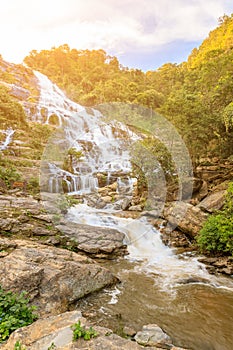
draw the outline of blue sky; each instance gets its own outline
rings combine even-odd
[[[167,62],[179,63],[186,60],[192,49],[199,46],[203,39],[207,37],[209,32],[216,27],[220,16],[233,13],[233,0],[227,0],[112,0],[8,0],[1,4],[0,19],[0,28],[1,32],[0,51],[4,59],[19,64],[29,52],[34,49],[38,50],[47,49],[67,43],[71,48],[84,49],[103,49],[107,52],[118,57],[121,63],[126,66],[146,70],[155,69]]]

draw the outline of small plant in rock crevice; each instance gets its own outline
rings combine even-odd
[[[71,328],[73,331],[73,341],[75,341],[81,338],[88,341],[89,340],[98,336],[98,333],[91,327],[88,329],[87,330],[85,326],[82,326],[80,321],[76,322]]]

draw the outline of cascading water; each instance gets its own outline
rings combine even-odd
[[[129,143],[138,138],[128,127],[119,122],[105,123],[100,112],[89,108],[90,114],[86,109],[67,98],[62,91],[45,76],[38,72],[34,72],[38,79],[41,91],[39,103],[37,107],[37,112],[34,117],[35,121],[43,122],[48,125],[52,117],[57,119],[58,124],[63,130],[67,149],[73,148],[82,153],[82,160],[77,163],[72,162],[73,172],[65,171],[53,164],[48,165],[50,175],[49,184],[49,191],[54,192],[60,192],[62,188],[62,180],[66,181],[69,192],[87,193],[94,190],[98,186],[97,173],[103,173],[108,179],[112,174],[123,175],[128,174],[131,170],[131,165],[127,148]]]
[[[168,333],[180,340],[181,344],[196,350],[231,350],[227,337],[232,334],[229,325],[233,315],[228,306],[224,308],[224,302],[219,304],[219,300],[225,300],[228,304],[231,297],[227,293],[233,288],[231,279],[219,278],[209,275],[202,264],[198,262],[196,258],[188,255],[177,255],[162,243],[159,231],[149,224],[144,216],[139,219],[126,219],[119,216],[119,212],[114,209],[113,204],[109,203],[104,209],[97,209],[84,204],[80,204],[69,209],[65,219],[78,223],[90,225],[94,227],[110,227],[124,232],[129,255],[125,258],[118,261],[109,263],[108,267],[113,269],[124,283],[113,291],[109,301],[109,290],[97,299],[94,295],[87,307],[88,311],[93,304],[98,311],[98,321],[104,320],[104,325],[110,326],[114,314],[121,314],[123,319],[130,320],[135,327],[140,327],[144,324],[156,322],[164,326]],[[59,156],[54,162],[46,155],[45,160],[46,166],[42,170],[46,185],[43,190],[54,193],[62,193],[65,185],[67,192],[80,194],[92,192],[98,187],[98,174],[104,174],[107,186],[113,177],[117,183],[118,192],[124,194],[127,187],[131,191],[133,187],[133,181],[130,177],[131,167],[128,145],[139,138],[125,126],[117,122],[105,123],[100,113],[92,109],[86,109],[68,99],[59,88],[41,73],[35,72],[41,88],[41,95],[34,121],[46,123],[56,120],[57,125],[63,129],[62,137],[66,140],[56,140],[55,144],[66,149],[73,148],[81,152],[82,156],[78,162],[72,162],[72,171],[63,170]],[[218,328],[218,323],[212,323],[216,314],[224,325],[223,330]],[[197,326],[200,318],[203,323],[203,333]],[[223,308],[223,316],[219,312],[219,308]],[[217,334],[214,339],[212,330]],[[206,303],[210,300],[211,304]]]
[[[16,131],[11,128],[8,128],[8,129],[1,132],[6,135],[6,137],[4,141],[0,145],[0,151],[6,150],[9,144],[11,143],[12,139],[13,136],[15,132]]]

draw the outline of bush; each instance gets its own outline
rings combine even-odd
[[[213,253],[225,253],[233,255],[233,182],[230,184],[227,192],[225,204],[223,210],[213,215],[209,216],[203,227],[199,233],[197,237],[197,243],[201,250],[202,251],[207,251]]]
[[[1,314],[0,321],[0,343],[4,341],[9,337],[11,333],[17,329],[28,325],[32,323],[36,318],[37,320],[37,315],[33,312],[36,307],[28,305],[29,301],[25,296],[26,292],[23,292],[19,295],[9,292],[4,291],[0,285],[0,316]]]

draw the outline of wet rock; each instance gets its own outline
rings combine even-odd
[[[77,248],[79,250],[92,255],[104,257],[123,255],[127,253],[126,246],[123,242],[125,237],[124,234],[114,229],[109,228],[95,227],[73,223],[68,221],[63,221],[62,224],[55,226],[65,238],[71,240]]]
[[[122,210],[127,210],[129,207],[131,203],[131,198],[129,197],[125,197],[122,202],[121,207]]]
[[[142,331],[138,332],[135,337],[136,342],[141,345],[146,346],[153,346],[165,349],[170,349],[172,344],[171,338],[157,325],[155,324],[149,324],[151,325],[147,325],[143,326]]]
[[[211,213],[217,210],[219,210],[223,207],[225,198],[226,192],[227,191],[224,190],[214,193],[211,194],[203,200],[197,205],[197,207],[207,212]]]
[[[131,206],[127,209],[130,211],[136,211],[141,212],[142,210],[142,209],[141,205],[134,205],[136,206]]]
[[[203,263],[207,265],[206,268],[207,269],[209,273],[214,274],[220,274],[218,273],[229,275],[233,275],[233,257],[229,256],[221,257],[222,256],[218,257],[207,257],[199,258],[198,260]]]
[[[111,203],[112,201],[112,197],[110,196],[104,196],[103,198],[102,196],[102,201],[104,201],[106,203]]]
[[[17,240],[12,241],[1,238],[1,244],[9,247],[16,246],[7,256],[1,258],[0,271],[0,283],[4,289],[19,292],[24,291],[28,292],[32,302],[38,306],[40,314],[55,314],[66,311],[70,305],[80,298],[117,281],[117,280],[109,271],[95,263],[89,258],[64,249],[60,249],[37,244],[33,242]]]

